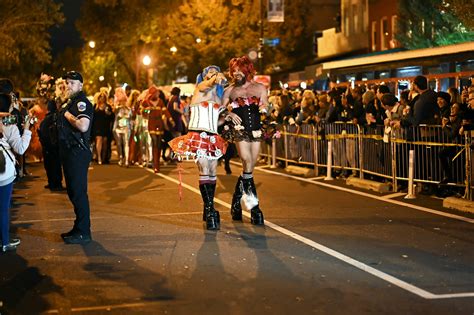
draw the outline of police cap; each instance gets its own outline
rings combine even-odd
[[[75,71],[68,71],[62,78],[64,79],[77,80],[83,83],[83,78],[81,74],[79,72]]]

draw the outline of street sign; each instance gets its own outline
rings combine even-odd
[[[272,47],[276,46],[280,44],[280,38],[264,38],[263,40],[263,44],[268,46]]]
[[[267,0],[267,2],[268,14],[267,14],[269,23],[270,22],[284,22],[284,0]]]

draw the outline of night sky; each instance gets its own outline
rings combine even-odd
[[[62,4],[62,10],[64,14],[65,18],[65,22],[58,27],[54,27],[51,31],[51,43],[53,56],[55,56],[59,53],[63,51],[67,47],[81,47],[83,43],[78,32],[75,27],[75,22],[80,14],[80,8],[84,0],[56,0],[56,2]]]

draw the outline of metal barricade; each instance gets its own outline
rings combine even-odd
[[[392,161],[392,150],[389,135],[385,135],[385,130],[384,126],[368,126],[366,128],[361,136],[362,145],[361,145],[363,157],[361,172],[364,173],[370,174],[392,179],[393,168]]]
[[[285,125],[282,133],[282,137],[276,141],[275,145],[277,146],[276,151],[277,157],[276,155],[277,160],[284,160],[286,166],[290,163],[294,164],[309,165],[314,165],[315,161],[314,154],[314,145],[315,141],[314,126],[306,124],[301,126],[295,125]]]
[[[472,146],[474,138],[473,131],[466,131],[464,134],[464,146],[465,168],[465,183],[466,187],[465,191],[464,198],[468,200],[473,200],[473,189],[474,183],[472,182],[473,176],[472,171],[473,173],[473,156],[472,152],[473,150]]]
[[[272,144],[276,153],[276,160],[284,161],[286,166],[290,164],[305,165],[312,165],[318,175],[318,169],[327,167],[327,159],[328,141],[332,141],[333,155],[331,166],[333,169],[346,170],[354,172],[359,171],[361,179],[365,173],[391,179],[395,190],[399,180],[408,181],[409,150],[415,150],[415,163],[414,182],[437,183],[444,179],[450,179],[447,184],[455,186],[466,186],[466,197],[472,198],[472,175],[470,171],[472,163],[470,145],[474,139],[470,132],[466,132],[464,139],[458,138],[457,143],[451,137],[441,126],[432,126],[422,125],[405,129],[391,130],[381,126],[369,127],[362,129],[357,125],[350,123],[334,123],[328,124],[320,123],[315,126],[305,124],[300,126],[294,125],[285,125],[279,139],[275,139]],[[263,145],[262,150],[262,156],[271,158],[272,150],[271,145]]]
[[[415,167],[414,180],[418,182],[433,183],[438,183],[444,179],[448,179],[450,184],[460,186],[464,185],[465,171],[465,165],[464,156],[458,153],[462,151],[464,147],[464,143],[456,143],[441,126],[429,125],[419,125],[421,126],[407,128],[400,138],[394,138],[395,145],[397,169],[397,179],[408,179],[407,173],[408,167],[408,153],[410,149],[414,149],[415,159]]]
[[[359,139],[360,141],[359,133],[359,129],[356,124],[348,123],[343,123],[335,122],[337,123],[326,124],[324,129],[326,133],[326,140],[332,142],[333,156],[332,166],[336,169],[340,169],[342,171],[350,171],[354,172],[360,169]]]

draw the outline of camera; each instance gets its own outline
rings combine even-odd
[[[34,116],[27,115],[25,118],[25,122],[27,122],[28,121],[30,125],[34,125],[38,120],[38,118]]]
[[[3,125],[13,125],[17,123],[17,117],[13,115],[9,115],[9,116],[2,117],[1,120]]]

